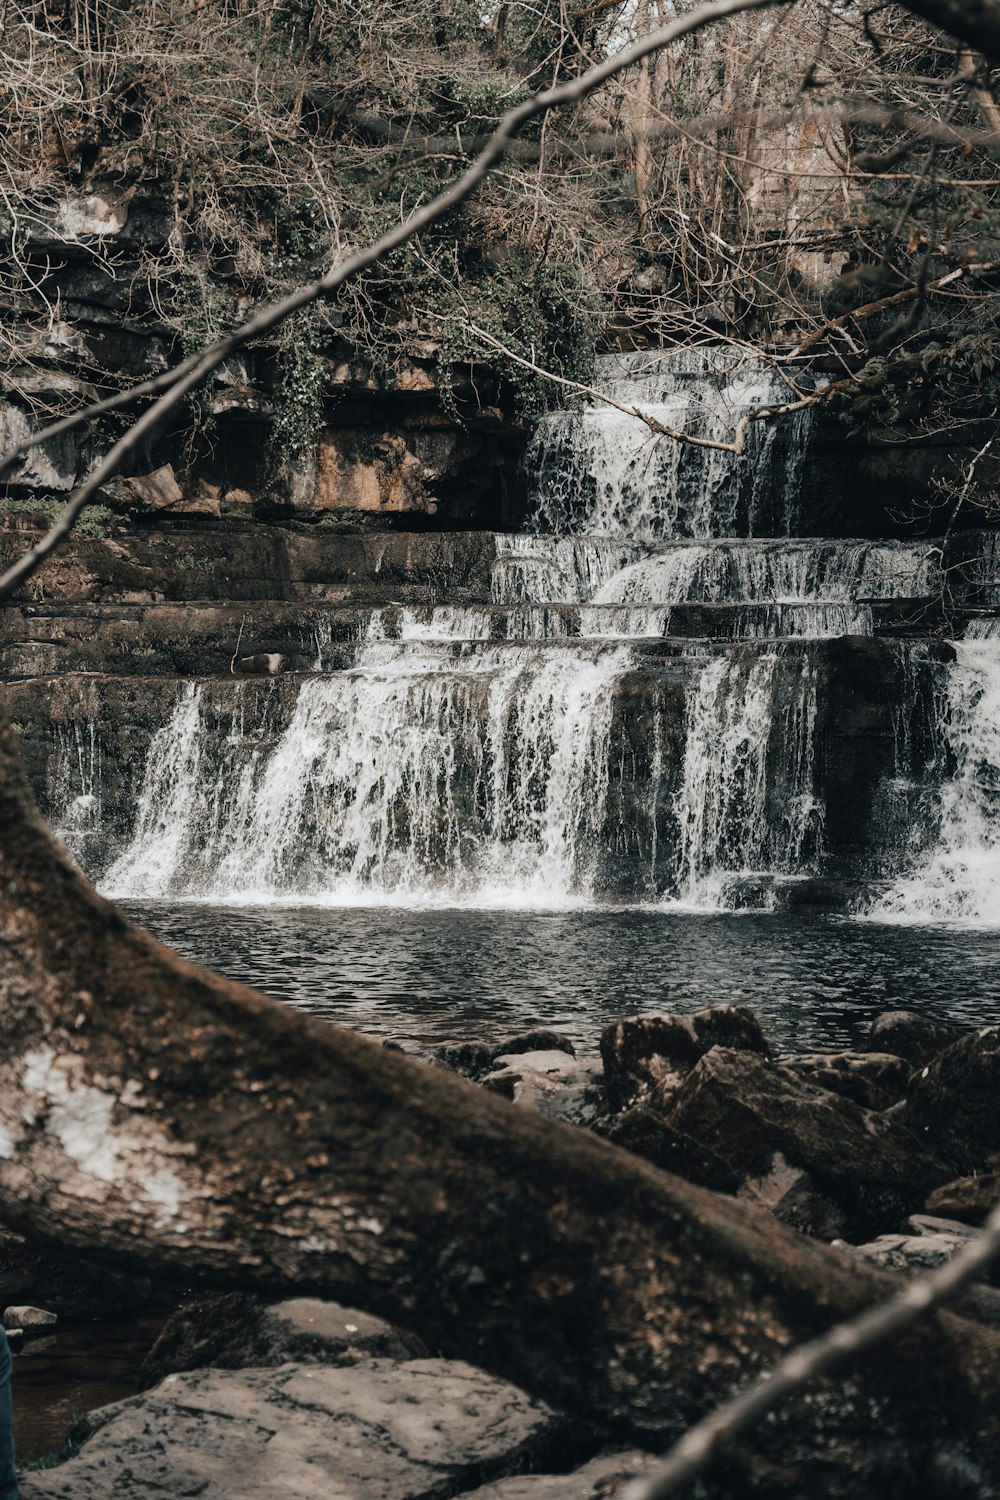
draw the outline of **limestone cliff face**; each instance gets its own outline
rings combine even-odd
[[[189,410],[136,456],[129,470],[106,487],[100,499],[113,510],[147,521],[182,517],[317,521],[359,518],[364,525],[508,525],[517,518],[519,461],[526,434],[504,412],[488,369],[468,370],[446,397],[441,389],[434,342],[414,342],[412,357],[384,372],[357,360],[338,334],[336,309],[326,311],[329,330],[322,418],[319,433],[291,463],[277,460],[270,440],[279,394],[273,348],[259,347],[224,367],[195,425]],[[189,352],[191,335],[179,332],[175,313],[169,312],[171,213],[154,191],[119,194],[110,187],[54,204],[49,222],[36,224],[25,252],[23,288],[6,306],[11,356],[0,374],[0,447],[7,448],[60,413],[169,367]],[[63,497],[83,477],[118,431],[110,427],[83,430],[35,450],[13,472],[8,493],[16,506]],[[212,266],[208,286],[224,286],[226,266]]]

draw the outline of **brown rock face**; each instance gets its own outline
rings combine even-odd
[[[936,1056],[913,1079],[901,1117],[909,1128],[923,1136],[942,1157],[963,1171],[974,1171],[986,1165],[989,1157],[1000,1149],[1000,1026],[993,1026],[961,1038]]]
[[[482,440],[454,430],[420,430],[375,435],[369,430],[339,430],[327,428],[321,436],[312,484],[294,498],[294,508],[305,515],[344,510],[398,515],[408,513],[436,514],[439,506],[438,490],[441,480],[459,475],[482,447]]]
[[[782,1067],[803,1081],[839,1094],[868,1109],[879,1110],[889,1108],[903,1098],[912,1073],[911,1065],[897,1054],[872,1052],[864,1053],[844,1052],[839,1054],[806,1054],[783,1060]]]
[[[769,1047],[754,1014],[746,1007],[718,1006],[683,1015],[647,1015],[628,1018],[610,1025],[601,1036],[600,1044],[610,1108],[618,1111],[642,1096],[655,1095],[662,1099],[678,1088],[702,1056],[715,1046],[748,1051],[768,1058]]]
[[[716,1046],[701,1059],[677,1094],[669,1121],[722,1158],[742,1178],[747,1190],[788,1222],[820,1234],[828,1227],[852,1237],[877,1232],[889,1219],[918,1206],[947,1169],[916,1136],[893,1119],[865,1109],[839,1095],[802,1081],[759,1055]],[[808,1185],[797,1173],[808,1174]]]

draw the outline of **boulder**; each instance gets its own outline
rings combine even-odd
[[[468,1492],[462,1500],[612,1500],[621,1493],[628,1482],[645,1474],[662,1462],[659,1457],[637,1450],[600,1456],[568,1474],[538,1474],[513,1476]]]
[[[843,1096],[867,1109],[878,1110],[889,1108],[903,1098],[912,1073],[911,1065],[902,1057],[889,1053],[868,1052],[864,1053],[845,1052],[837,1054],[805,1054],[782,1060],[782,1067],[799,1079]]]
[[[883,1012],[875,1018],[863,1049],[867,1052],[892,1054],[904,1059],[915,1068],[921,1068],[940,1052],[964,1035],[964,1029],[952,1023],[936,1020],[908,1010]]]
[[[30,1330],[51,1331],[57,1326],[59,1320],[57,1314],[47,1309],[27,1305],[6,1307],[0,1319],[4,1329],[19,1329],[26,1332]]]
[[[364,1358],[412,1359],[428,1352],[420,1341],[372,1315],[334,1302],[311,1298],[296,1298],[269,1305],[251,1293],[214,1293],[183,1304],[166,1323],[141,1369],[143,1385],[154,1384],[166,1375],[208,1366],[230,1369],[276,1366],[290,1360],[305,1360],[334,1365],[356,1364]]]
[[[447,1043],[436,1048],[433,1054],[433,1060],[459,1073],[472,1081],[478,1081],[491,1071],[495,1053],[492,1047],[481,1041]]]
[[[536,1028],[525,1032],[516,1034],[498,1043],[493,1050],[494,1057],[498,1058],[532,1052],[547,1051],[560,1051],[572,1057],[576,1057],[576,1050],[570,1039],[561,1033],[547,1028]]]
[[[942,1234],[884,1234],[869,1242],[852,1248],[857,1257],[883,1269],[899,1270],[916,1274],[931,1270],[952,1259],[969,1243],[965,1236]]]
[[[513,1386],[457,1361],[428,1359],[405,1363],[372,1359],[348,1368],[291,1363],[269,1370],[204,1370],[170,1376],[152,1391],[90,1414],[86,1424],[93,1434],[69,1462],[22,1479],[21,1500],[148,1500],[151,1495],[198,1495],[200,1500],[358,1500],[430,1500],[504,1477],[551,1456],[563,1424],[549,1410]]]
[[[603,1071],[599,1062],[576,1059],[563,1051],[545,1051],[505,1054],[496,1058],[494,1068],[482,1081],[484,1087],[553,1118],[584,1127],[592,1126],[607,1110]]]
[[[640,1098],[650,1098],[661,1104],[668,1100],[701,1058],[714,1046],[746,1051],[767,1058],[771,1052],[753,1012],[744,1007],[720,1006],[681,1015],[644,1015],[623,1019],[607,1027],[601,1035],[600,1046],[610,1109],[618,1111]]]
[[[597,1133],[621,1147],[649,1161],[657,1167],[719,1192],[736,1193],[741,1179],[722,1158],[665,1120],[659,1113],[641,1104],[635,1104],[628,1109],[599,1123]]]
[[[930,1194],[924,1206],[927,1213],[942,1215],[974,1225],[981,1225],[1000,1198],[1000,1168],[979,1175],[956,1179],[937,1188]]]
[[[914,1076],[899,1117],[909,1129],[923,1137],[933,1151],[963,1173],[972,1173],[986,1166],[991,1155],[1000,1149],[1000,1026],[992,1026],[964,1036],[940,1052]]]
[[[183,514],[221,516],[219,491],[205,484],[195,485],[186,492],[179,483],[172,465],[168,464],[148,473],[129,477],[118,476],[109,481],[102,491],[103,496],[117,506],[139,515],[164,514],[179,515]]]
[[[668,1121],[722,1158],[738,1175],[749,1193],[767,1203],[778,1216],[800,1228],[811,1229],[814,1219],[803,1220],[803,1203],[816,1218],[816,1234],[840,1222],[840,1231],[852,1237],[869,1234],[923,1203],[930,1188],[942,1180],[947,1170],[931,1151],[894,1117],[866,1110],[840,1095],[805,1082],[756,1053],[715,1047],[698,1062],[676,1095]],[[795,1170],[808,1175],[808,1183],[794,1177]]]
[[[561,1033],[545,1028],[536,1028],[492,1044],[480,1041],[467,1041],[447,1043],[435,1048],[433,1059],[475,1082],[481,1081],[495,1066],[497,1059],[532,1052],[559,1052],[575,1058],[575,1049],[571,1041]]]

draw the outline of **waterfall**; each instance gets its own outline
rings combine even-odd
[[[747,415],[790,402],[790,387],[774,369],[739,350],[722,347],[709,350],[677,350],[664,355],[653,351],[609,356],[599,361],[598,384],[615,405],[592,398],[577,410],[552,413],[541,421],[527,453],[526,461],[537,530],[559,532],[570,529],[596,536],[650,539],[682,536],[709,537],[772,529],[795,530],[811,416],[809,409],[787,417],[781,424],[752,420],[746,424],[742,454],[730,450]],[[696,438],[701,446],[673,442],[621,407],[638,407],[662,427]]]
[[[735,882],[764,873],[805,872],[805,857],[817,849],[822,812],[813,795],[813,767],[817,677],[809,659],[767,654],[714,658],[705,665],[688,705],[682,783],[676,799],[679,830],[677,857],[677,898],[685,905],[713,909],[732,902]],[[773,761],[776,754],[782,761],[777,777]],[[780,812],[772,805],[780,799]]]
[[[609,745],[615,685],[630,663],[626,648],[578,645],[572,656],[535,649],[483,647],[471,654],[377,641],[365,648],[363,668],[303,682],[285,731],[248,756],[238,708],[228,726],[213,726],[201,686],[188,686],[150,748],[133,840],[104,876],[103,887],[114,895],[259,901],[454,900],[554,906],[593,896],[608,783]]]
[[[159,693],[142,729],[148,747],[134,806],[131,762],[114,770],[117,731],[102,721],[99,700],[63,743],[51,800],[61,832],[105,890],[120,897],[274,903],[442,903],[547,906],[614,901],[725,910],[767,901],[770,889],[813,873],[830,882],[889,876],[923,858],[920,872],[885,896],[883,918],[907,921],[915,911],[972,917],[989,899],[991,794],[1000,782],[1000,749],[989,718],[999,694],[987,670],[998,624],[991,618],[971,619],[948,687],[943,647],[893,638],[950,590],[965,613],[993,606],[998,556],[991,536],[963,532],[944,542],[799,536],[812,416],[749,423],[742,457],[725,448],[745,418],[788,399],[788,385],[765,363],[728,348],[617,355],[603,361],[599,378],[612,398],[706,441],[701,448],[657,438],[635,417],[595,400],[542,420],[527,456],[534,512],[525,532],[364,536],[331,575],[310,571],[306,605],[261,600],[233,615],[234,658],[198,648],[187,659],[206,674]],[[940,688],[946,729],[935,741],[924,725]],[[101,796],[111,765],[119,800]],[[238,661],[244,621],[254,648]],[[111,818],[117,842],[94,836]],[[924,857],[939,815],[938,851]],[[936,798],[945,760],[952,778]]]
[[[913,872],[895,882],[882,896],[864,905],[863,916],[892,923],[938,923],[1000,926],[1000,648],[988,636],[955,643],[956,661],[947,674],[942,733],[954,767],[941,786],[937,838],[929,853]]]

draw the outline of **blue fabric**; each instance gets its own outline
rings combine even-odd
[[[0,1329],[0,1500],[17,1500],[18,1486],[15,1462],[13,1433],[11,1374],[12,1376],[12,1361],[6,1334]]]

